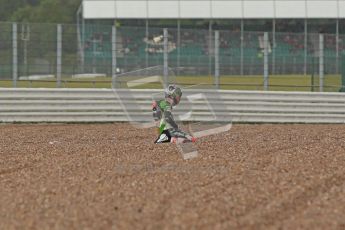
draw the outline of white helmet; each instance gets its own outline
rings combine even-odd
[[[170,85],[166,88],[165,93],[165,98],[167,99],[171,98],[173,102],[172,105],[174,106],[178,104],[179,104],[180,100],[182,96],[182,92],[180,88],[178,86],[174,85]]]

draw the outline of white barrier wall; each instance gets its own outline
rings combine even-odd
[[[150,19],[159,18],[171,18],[178,19],[197,18],[210,19],[215,18],[219,19],[224,18],[235,18],[239,19],[258,18],[263,18],[267,19],[272,18],[345,18],[345,0],[83,0],[83,14],[85,19],[103,19],[146,18]]]
[[[191,116],[186,120],[193,121],[211,121],[212,117],[207,102],[214,105],[215,113],[221,117],[223,122],[268,123],[326,123],[345,124],[345,93],[319,93],[285,92],[243,91],[229,91],[185,90],[183,99],[174,112],[175,119],[191,112]],[[129,121],[128,114],[133,114],[139,118],[147,121],[152,119],[151,108],[152,96],[162,93],[161,90],[133,90],[129,93],[121,92],[121,99],[120,92],[106,89],[23,89],[1,88],[0,93],[0,122],[106,122]],[[192,104],[188,103],[187,95],[198,94],[202,92],[207,94],[206,100],[196,101]],[[125,110],[123,104],[127,105]]]

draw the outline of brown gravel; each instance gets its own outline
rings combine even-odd
[[[338,229],[345,229],[345,126],[339,125],[235,125],[228,133],[201,139],[197,145],[201,157],[188,161],[184,161],[174,145],[157,145],[151,144],[156,136],[155,129],[139,130],[127,124],[85,125],[52,125],[0,125],[0,229],[192,229]]]

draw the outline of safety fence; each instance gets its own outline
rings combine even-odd
[[[176,120],[194,122],[199,121],[210,122],[214,121],[214,115],[218,116],[218,121],[225,122],[268,123],[345,123],[345,98],[343,93],[276,92],[252,91],[208,90],[186,90],[184,92],[184,98],[176,109]],[[161,98],[164,96],[161,90],[138,90],[84,89],[24,89],[2,88],[0,92],[0,122],[110,122],[126,122],[131,121],[137,123],[151,121],[151,103],[153,99]],[[188,99],[197,97],[201,100],[192,101]]]
[[[92,81],[96,79],[109,80],[117,75],[154,66],[166,66],[173,70],[176,76],[190,78],[191,83],[196,84],[200,81],[197,77],[207,76],[216,78],[239,77],[235,81],[245,84],[247,76],[260,76],[265,89],[270,89],[270,84],[275,84],[267,80],[268,76],[287,76],[284,81],[277,82],[282,84],[299,85],[295,82],[306,81],[306,77],[317,76],[319,88],[324,91],[327,81],[341,89],[340,75],[342,67],[341,56],[345,49],[345,36],[340,34],[293,33],[273,32],[256,32],[232,30],[185,29],[149,27],[132,27],[88,24],[82,25],[30,24],[0,23],[0,81],[0,87],[19,86],[25,81],[36,82],[55,81],[54,87],[68,87],[64,82],[79,80]],[[300,77],[296,80],[285,80],[291,77]],[[214,85],[223,83],[215,80]],[[314,84],[308,81],[302,84]],[[30,88],[30,83],[24,85]]]

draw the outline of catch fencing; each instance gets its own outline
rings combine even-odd
[[[134,114],[141,119],[135,122],[152,120],[151,105],[153,97],[164,96],[160,90],[132,90],[127,95],[123,90],[119,98],[119,90],[103,89],[99,90],[95,89],[21,89],[5,88],[0,90],[0,122],[125,122],[132,121],[129,115]],[[341,124],[345,123],[345,98],[342,94],[336,93],[285,92],[243,91],[217,90],[218,91],[203,90],[202,93],[207,94],[206,100],[196,101],[192,104],[188,104],[186,100],[182,100],[180,105],[176,109],[175,119],[179,120],[196,122],[197,121],[212,121],[213,114],[217,114],[222,122],[266,123],[336,123]],[[222,107],[214,107],[217,111],[209,111],[209,104],[218,104],[220,99]],[[184,95],[200,94],[200,90],[185,90]],[[188,118],[183,118],[185,114],[189,114]]]
[[[303,86],[309,90],[316,89],[322,91],[338,91],[342,86],[340,75],[342,70],[341,55],[345,50],[345,35],[331,34],[260,32],[255,32],[232,30],[214,30],[141,27],[131,27],[104,25],[82,25],[28,24],[0,23],[0,86],[7,87],[11,86],[15,87],[30,86],[39,81],[54,82],[54,87],[68,87],[67,82],[98,79],[110,82],[119,74],[155,66],[163,66],[172,70],[177,77],[189,78],[190,83],[197,84],[200,77],[212,77],[214,85],[219,88],[229,82],[236,82],[246,85],[249,77],[257,77],[256,84],[267,90],[274,84],[282,84],[295,90]],[[40,84],[44,87],[53,87],[48,84]],[[76,84],[75,87],[83,87],[86,85]],[[274,77],[287,77],[282,80]],[[293,81],[288,77],[297,78]],[[167,69],[162,74],[167,74]],[[112,84],[106,84],[110,88]]]

